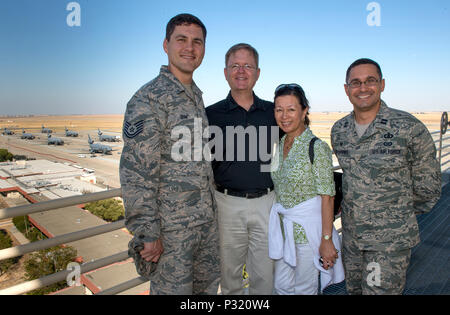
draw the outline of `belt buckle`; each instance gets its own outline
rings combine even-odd
[[[249,199],[258,198],[263,196],[269,194],[271,190],[269,189],[271,188],[267,188],[266,191],[262,191],[253,193],[246,193],[246,198]]]
[[[258,194],[260,193],[254,192],[256,193],[246,193],[246,198],[248,199],[252,199],[261,197],[263,195]]]
[[[224,188],[223,191],[224,194],[227,195],[233,196],[237,196],[248,199],[258,198],[270,193],[271,189],[272,188],[267,188],[266,191],[262,191],[253,193],[248,193],[248,192],[239,196],[239,194],[229,194],[228,189]]]

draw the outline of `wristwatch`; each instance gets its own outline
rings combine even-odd
[[[323,239],[326,240],[330,240],[331,238],[331,236],[326,234],[324,236],[323,234]]]

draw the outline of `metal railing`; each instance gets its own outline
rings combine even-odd
[[[441,170],[442,172],[442,167],[450,162],[450,159],[443,163],[442,162],[442,158],[450,155],[450,152],[448,152],[443,155],[442,154],[442,150],[450,147],[450,144],[446,145],[443,146],[443,142],[446,140],[450,139],[450,136],[444,138],[444,134],[445,135],[447,130],[450,125],[447,112],[443,112],[441,119],[440,130],[432,133],[432,134],[436,134],[439,133],[439,140],[434,142],[436,143],[439,142],[439,151],[438,149],[439,162],[441,166]],[[445,171],[449,170],[450,168],[447,168]]]
[[[433,142],[437,143],[439,142],[438,156],[438,160],[441,166],[441,171],[444,172],[450,170],[450,165],[448,168],[444,169],[443,166],[449,163],[450,163],[450,159],[446,160],[448,161],[442,162],[442,161],[444,157],[450,156],[450,152],[443,153],[442,151],[445,149],[450,148],[450,144],[444,145],[443,146],[443,141],[448,140],[450,139],[450,136],[443,138],[443,134],[439,131],[436,131],[431,133],[432,135],[435,134],[440,134],[440,139]]]
[[[83,239],[104,233],[124,228],[124,220],[102,225],[71,233],[57,236],[52,238],[10,248],[0,250],[0,260],[17,257],[24,254]],[[115,197],[121,197],[122,193],[120,188],[78,196],[58,199],[4,209],[0,209],[0,220],[40,212],[81,204],[89,202],[102,200]],[[14,295],[23,294],[36,289],[42,288],[66,279],[71,270],[65,270],[35,280],[29,281],[1,290],[0,295]],[[129,259],[128,252],[124,251],[92,262],[85,263],[80,266],[81,274],[122,261]],[[441,131],[432,132],[432,135],[439,133],[440,137],[435,143],[439,142],[438,156],[441,167],[450,162],[450,159],[441,164],[443,158],[450,155],[450,152],[442,154],[442,150],[450,147],[450,144],[445,145],[444,141],[449,140],[450,137],[443,137],[445,134],[449,125],[447,113],[443,113],[441,123]],[[137,277],[97,293],[98,295],[116,294],[137,286],[148,281],[142,277]],[[332,170],[337,170],[341,168],[337,166]]]
[[[124,228],[124,219],[113,223],[109,223],[75,232],[57,236],[43,240],[0,250],[0,260],[17,257],[28,253],[87,238],[101,234]],[[47,201],[4,209],[0,209],[0,220],[34,213],[47,211],[74,205],[116,197],[121,197],[121,189],[119,188],[80,196],[70,197]],[[26,293],[65,280],[72,270],[65,270],[35,280],[29,281],[1,290],[0,295],[17,295]],[[80,266],[80,272],[84,273],[122,261],[129,259],[128,251],[124,251],[92,262],[85,263]],[[101,292],[103,294],[116,294],[134,287],[148,281],[141,277],[133,279],[109,289]]]

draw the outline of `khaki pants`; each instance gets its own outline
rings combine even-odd
[[[275,194],[273,191],[259,198],[249,199],[231,196],[216,191],[215,195],[219,210],[218,215],[220,242],[221,276],[221,288],[222,294],[239,295],[244,294],[242,271],[245,263],[249,278],[249,295],[268,295],[273,294],[273,284],[274,262],[269,258],[268,251],[268,227],[270,211],[275,199]]]

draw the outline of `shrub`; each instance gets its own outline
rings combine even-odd
[[[0,250],[8,248],[12,246],[12,241],[8,233],[4,230],[0,229]],[[16,257],[14,258],[7,259],[3,260],[0,260],[0,275],[2,275],[14,264],[20,259],[20,257]]]
[[[12,220],[17,229],[29,240],[33,242],[41,240],[48,238],[47,237],[30,223],[27,216],[18,216],[20,217],[16,217]]]
[[[77,250],[70,246],[63,247],[61,246],[50,248],[31,254],[29,258],[25,262],[25,279],[29,281],[40,278],[47,275],[66,270],[69,263],[74,261],[77,255]],[[41,295],[60,290],[68,285],[65,280],[64,280],[49,286],[32,291],[27,294],[34,295]]]
[[[112,198],[104,200],[92,202],[85,205],[85,209],[89,211],[93,214],[109,222],[113,222],[118,220],[123,219],[125,214],[123,205],[121,201]]]

